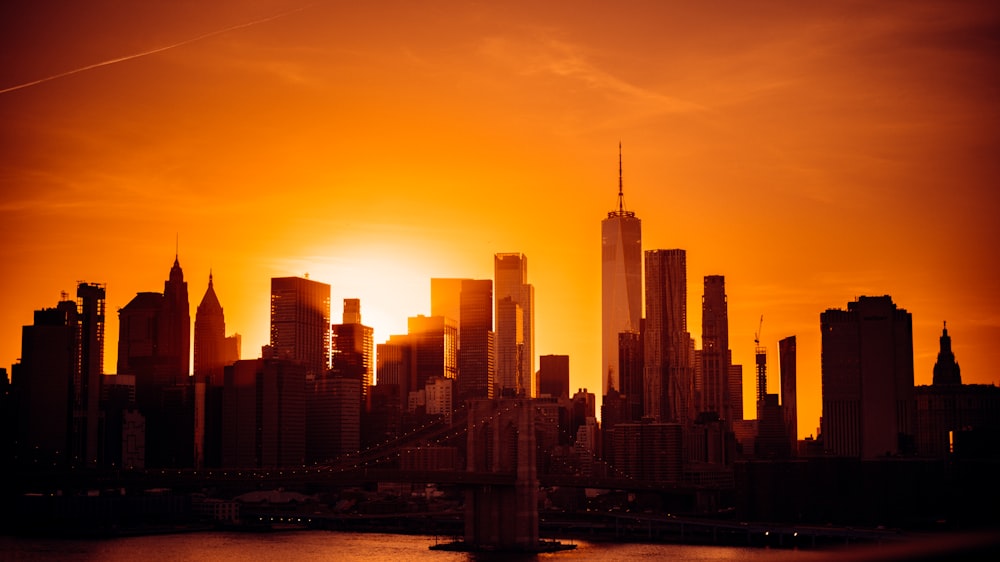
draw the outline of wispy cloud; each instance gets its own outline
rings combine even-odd
[[[86,65],[62,72],[49,75],[41,78],[0,89],[0,95],[27,88],[95,69],[123,62],[156,54],[210,38],[237,30],[269,22],[310,8],[321,2],[312,2],[264,17],[218,29],[179,41],[158,47]]]
[[[526,76],[550,76],[570,80],[591,90],[617,99],[621,102],[643,107],[652,113],[685,113],[706,111],[705,107],[697,103],[635,84],[610,71],[605,70],[588,54],[586,49],[578,45],[549,37],[529,36],[515,38],[493,36],[482,41],[480,52],[489,59],[512,68]]]

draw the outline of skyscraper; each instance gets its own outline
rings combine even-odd
[[[77,382],[74,386],[74,454],[83,461],[86,466],[95,467],[99,458],[99,442],[100,396],[103,368],[105,309],[106,288],[104,284],[79,282],[77,290],[79,313],[79,366]]]
[[[163,303],[159,318],[160,324],[160,355],[167,358],[173,363],[170,367],[173,385],[184,383],[190,374],[191,332],[191,320],[187,286],[177,255],[170,270],[168,280],[164,281]]]
[[[63,292],[63,298],[55,308],[35,310],[32,325],[23,326],[22,331],[20,362],[12,367],[12,385],[17,397],[18,414],[17,439],[26,461],[41,466],[56,466],[63,468],[72,465],[80,466],[80,460],[69,453],[74,449],[73,420],[75,388],[78,377],[79,323],[77,305]]]
[[[317,375],[325,373],[329,365],[330,337],[330,285],[299,277],[286,277],[271,279],[271,310],[270,343],[275,357],[305,363],[308,375]]]
[[[461,281],[460,300],[460,316],[458,330],[459,343],[458,348],[458,370],[457,383],[459,400],[483,398],[492,398],[494,394],[495,376],[495,335],[493,331],[493,280],[478,280],[466,279]]]
[[[195,319],[194,348],[194,373],[196,380],[211,381],[221,386],[224,366],[236,359],[229,360],[226,343],[224,312],[213,287],[213,276],[210,272],[207,289],[197,309]]]
[[[191,327],[187,287],[177,255],[164,284],[164,293],[140,292],[124,307],[118,310],[119,318],[118,375],[135,375],[136,406],[146,418],[146,467],[188,467],[194,464],[195,405],[194,388],[190,377]]]
[[[623,332],[619,334],[619,353],[618,353],[621,393],[625,397],[624,420],[632,422],[640,422],[644,414],[644,364],[643,335],[641,329],[637,332]]]
[[[408,341],[411,347],[410,358],[411,374],[408,386],[408,392],[423,390],[431,377],[456,378],[458,369],[457,362],[458,349],[457,328],[455,322],[442,316],[418,316],[408,318]]]
[[[217,454],[221,445],[221,389],[223,385],[224,367],[239,358],[229,359],[227,352],[224,313],[213,287],[213,277],[210,272],[207,289],[196,311],[194,335],[194,466],[199,469],[206,465],[206,449],[210,449],[210,465],[217,466],[221,460]],[[208,446],[206,446],[206,433],[208,437]]]
[[[862,296],[849,304],[847,310],[830,309],[821,314],[822,353],[821,358],[824,446],[831,454],[867,459],[905,452],[911,445],[915,411],[913,369],[912,322],[910,313],[894,304],[889,295],[878,297]]]
[[[940,385],[962,385],[961,376],[959,364],[955,361],[955,356],[952,350],[951,338],[948,334],[946,323],[942,330],[942,334],[939,339],[940,349],[933,370],[933,376],[932,383],[937,386]]]
[[[355,378],[361,381],[362,404],[368,395],[369,387],[374,383],[374,351],[373,328],[361,324],[360,299],[344,299],[344,307],[342,323],[333,325],[331,329],[332,338],[331,343],[332,352],[331,367],[334,375]]]
[[[786,434],[790,440],[792,456],[796,455],[798,436],[797,424],[796,373],[796,336],[792,335],[779,340],[779,353],[781,401],[782,413],[784,418]]]
[[[569,398],[569,356],[565,355],[543,355],[539,357],[540,361],[540,366],[538,374],[539,386],[539,395],[546,395],[557,398]]]
[[[646,289],[646,308],[644,354],[645,365],[644,372],[645,415],[666,422],[687,423],[690,414],[691,384],[690,351],[691,340],[686,323],[686,252],[680,249],[667,250],[651,250],[645,252]]]
[[[728,323],[728,313],[724,275],[711,275],[704,278],[704,291],[702,304],[701,388],[699,388],[700,403],[699,408],[700,412],[715,412],[729,426],[732,420],[729,374]]]
[[[534,287],[527,283],[527,257],[518,253],[497,253],[495,257],[496,321],[496,359],[497,367],[496,384],[504,394],[529,397],[536,391],[534,377]]]
[[[299,362],[277,359],[239,360],[224,369],[222,466],[248,468],[270,468],[302,465],[306,457],[306,408],[305,365]]]
[[[609,382],[616,390],[621,390],[618,355],[619,334],[623,332],[639,332],[642,310],[642,271],[641,220],[636,217],[634,212],[625,210],[622,185],[621,146],[619,146],[619,178],[618,209],[610,212],[602,222],[602,373],[603,394],[607,394]]]

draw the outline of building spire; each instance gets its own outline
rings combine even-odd
[[[622,144],[620,140],[619,145],[619,192],[618,196],[619,208],[619,213],[624,213],[623,185],[622,174]]]
[[[619,140],[619,181],[618,204],[618,209],[608,213],[608,218],[623,217],[633,217],[636,215],[632,212],[625,210],[623,191],[622,156],[622,144]]]

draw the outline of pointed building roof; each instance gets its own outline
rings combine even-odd
[[[940,342],[940,350],[933,371],[933,385],[961,385],[960,368],[951,349],[951,339],[948,333],[945,321]]]
[[[198,307],[198,313],[217,311],[221,313],[223,309],[214,290],[213,277],[212,271],[210,273],[208,287]]]

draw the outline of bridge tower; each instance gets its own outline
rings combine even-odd
[[[539,520],[537,506],[539,484],[537,474],[533,400],[524,398],[469,400],[467,471],[506,474],[513,476],[513,484],[490,484],[472,487],[466,490],[465,523],[465,546],[478,549],[536,551],[544,549],[539,540]]]

